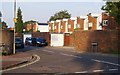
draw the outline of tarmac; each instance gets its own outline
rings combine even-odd
[[[18,52],[15,54],[4,56],[0,56],[0,64],[1,68],[0,69],[3,70],[4,70],[13,66],[19,65],[19,64],[27,62],[25,61],[30,61],[32,57],[32,55],[25,52]]]

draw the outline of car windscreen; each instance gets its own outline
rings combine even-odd
[[[21,42],[23,40],[19,38],[16,38],[15,41],[17,42]]]
[[[37,38],[36,40],[40,42],[44,42],[46,41],[42,38]]]

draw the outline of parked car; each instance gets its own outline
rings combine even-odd
[[[47,46],[47,43],[45,39],[43,38],[32,38],[32,45],[35,46]]]
[[[15,47],[18,48],[24,48],[24,44],[22,38],[18,37],[16,37],[15,40]]]
[[[32,45],[32,38],[31,37],[27,37],[25,41],[25,45]]]

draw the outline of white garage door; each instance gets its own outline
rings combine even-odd
[[[64,44],[64,34],[51,34],[51,46],[63,46]]]
[[[25,44],[25,40],[27,37],[31,37],[31,34],[24,34],[24,42]]]

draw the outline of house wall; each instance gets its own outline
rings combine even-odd
[[[76,28],[78,28],[80,30],[84,30],[84,19],[82,19],[78,17],[77,16],[77,21]],[[80,24],[80,29],[78,25],[78,24]]]
[[[74,20],[68,19],[68,32],[72,32],[74,29]],[[70,24],[70,29],[69,27]]]
[[[32,24],[27,24],[25,28],[27,32],[28,31],[31,30],[33,26],[33,32],[36,32],[37,30],[37,26],[35,22],[32,26]]]
[[[107,26],[103,26],[102,29],[105,30],[113,30],[117,29],[118,24],[116,22],[114,18],[115,17],[110,16],[107,14],[103,12],[102,15],[102,23],[103,21],[104,20],[108,20],[108,25]]]
[[[97,18],[93,17],[90,15],[88,15],[88,30],[96,30],[97,26],[96,28],[97,24]],[[92,23],[92,27],[89,27],[89,23]]]
[[[60,32],[63,32],[61,33],[65,32],[66,28],[66,21],[61,20],[60,24],[61,22],[60,27]]]
[[[49,32],[53,31],[53,24],[49,22],[48,23],[49,29],[48,27],[49,31]]]
[[[49,32],[48,27],[48,25],[38,25],[37,28],[40,32]]]
[[[120,31],[114,30],[104,30],[106,31],[99,30],[85,31],[77,30],[73,32],[70,37],[72,38],[70,38],[70,42],[71,46],[73,46],[78,50],[84,52],[91,52],[95,51],[100,52],[112,52],[110,51],[116,52],[118,51],[118,47],[120,43],[119,39],[118,41],[119,36],[118,38],[118,31],[120,34]],[[97,47],[95,45],[93,48],[92,43],[96,43],[98,44]]]
[[[54,25],[54,32],[58,33],[59,22],[55,22]]]

